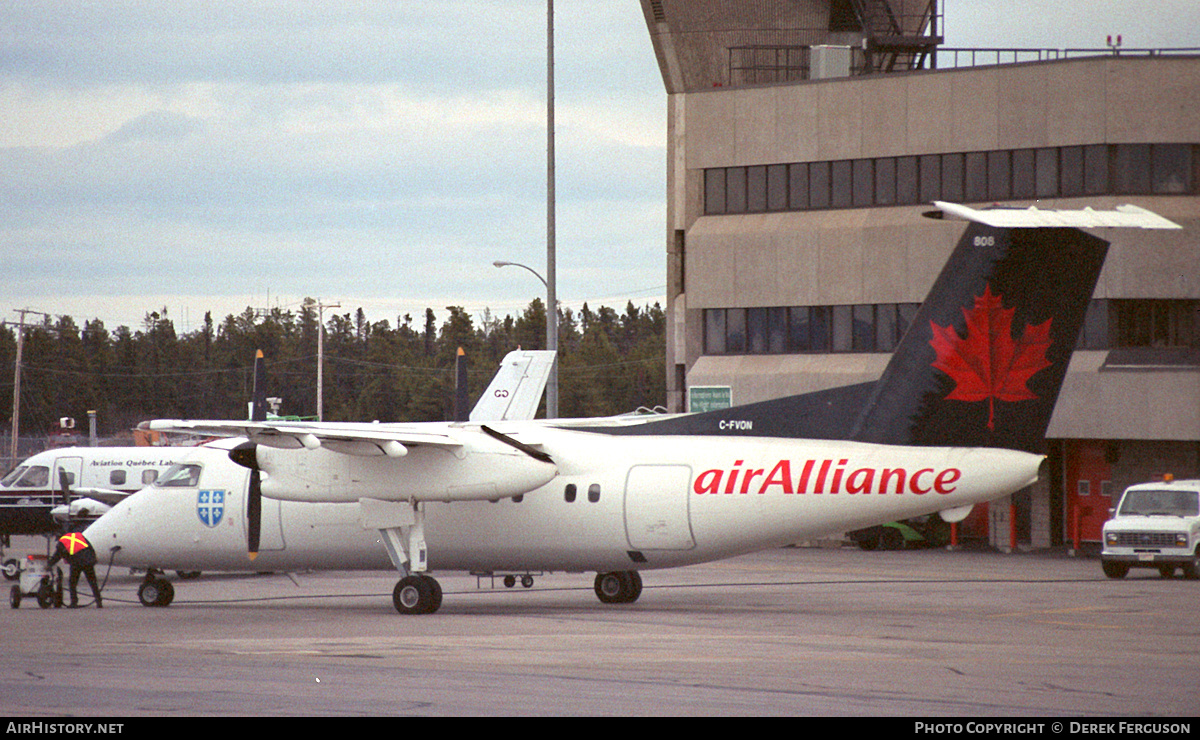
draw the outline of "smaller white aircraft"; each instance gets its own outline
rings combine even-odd
[[[64,526],[91,523],[127,497],[158,481],[171,488],[187,482],[185,473],[172,468],[185,460],[209,458],[209,446],[167,446],[67,447],[48,450],[29,457],[0,480],[0,536],[59,534]],[[507,354],[489,385],[468,416],[476,421],[497,421],[534,418],[554,359],[554,352],[517,350]],[[254,398],[249,407],[250,418],[268,420],[262,351],[256,355],[254,375]],[[211,443],[238,478],[245,478],[248,471],[229,462],[229,442],[224,439]],[[10,581],[18,578],[20,563],[12,558],[3,560],[3,573]],[[465,390],[465,379],[460,378],[459,391]]]
[[[978,210],[939,202],[940,215],[967,219],[969,225],[878,381],[692,415],[598,423],[567,420],[404,424],[301,423],[159,420],[148,428],[247,437],[232,447],[230,458],[248,471],[231,477],[227,462],[214,458],[177,469],[182,485],[161,485],[125,500],[86,531],[93,545],[122,564],[163,569],[230,567],[235,546],[246,540],[259,568],[308,562],[323,567],[382,567],[388,560],[402,575],[393,592],[393,606],[404,614],[433,614],[442,604],[442,589],[430,571],[505,572],[596,571],[595,594],[604,603],[633,603],[642,591],[641,571],[700,563],[867,526],[939,512],[949,522],[965,517],[974,504],[1006,496],[1036,481],[1049,421],[1106,254],[1108,242],[1081,229],[1098,227],[1179,228],[1151,213],[1127,206],[1111,211]],[[214,522],[213,501],[221,503],[220,521]]]

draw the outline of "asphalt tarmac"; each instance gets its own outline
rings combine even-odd
[[[1160,578],[1155,570],[1136,571],[1120,582],[1103,577],[1098,560],[1048,553],[1014,554],[968,551],[863,552],[852,548],[786,548],[701,566],[643,573],[644,593],[633,605],[605,606],[592,593],[593,574],[546,574],[530,590],[456,574],[437,574],[445,592],[443,606],[435,615],[401,617],[390,604],[395,574],[384,572],[318,572],[291,574],[209,574],[176,583],[175,603],[167,608],[143,608],[135,595],[141,577],[118,568],[108,575],[103,609],[39,609],[31,598],[5,613],[0,661],[0,716],[129,718],[251,715],[412,716],[756,716],[783,715],[926,717],[1192,717],[1200,707],[1200,581]],[[84,581],[80,600],[92,601]]]

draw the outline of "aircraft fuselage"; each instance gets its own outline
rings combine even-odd
[[[614,437],[579,431],[540,429],[541,448],[558,462],[558,476],[523,495],[482,501],[424,502],[430,571],[578,571],[645,570],[698,563],[890,520],[906,518],[985,501],[1034,482],[1041,456],[1011,450],[909,447],[813,440]],[[223,449],[196,450],[202,471],[196,487],[153,487],[128,498],[87,532],[103,558],[117,544],[116,564],[165,569],[288,570],[311,568],[389,568],[390,564],[378,531],[362,529],[358,503],[313,503],[264,499],[261,552],[253,563],[247,560],[244,510],[249,472],[229,461]],[[316,456],[309,464],[334,453],[317,450],[270,450],[271,456]],[[404,462],[369,457],[365,463],[402,468]]]

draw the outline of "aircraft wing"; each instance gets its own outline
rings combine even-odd
[[[154,420],[140,425],[152,431],[186,432],[222,436],[243,436],[262,446],[286,449],[315,449],[321,447],[351,455],[402,457],[407,453],[407,446],[428,445],[456,448],[463,444],[458,438],[449,433],[407,424],[399,424],[206,420]]]
[[[516,350],[505,356],[497,373],[470,413],[469,420],[475,422],[530,420],[534,418],[555,360],[556,352],[549,350],[532,351]]]

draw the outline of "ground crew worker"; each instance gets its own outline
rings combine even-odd
[[[94,569],[97,559],[94,549],[81,533],[76,532],[63,535],[58,540],[55,552],[47,564],[52,569],[58,561],[65,558],[70,565],[69,589],[70,593],[70,608],[78,607],[77,586],[81,571],[86,577],[94,595],[97,608],[102,608],[102,600]]]

